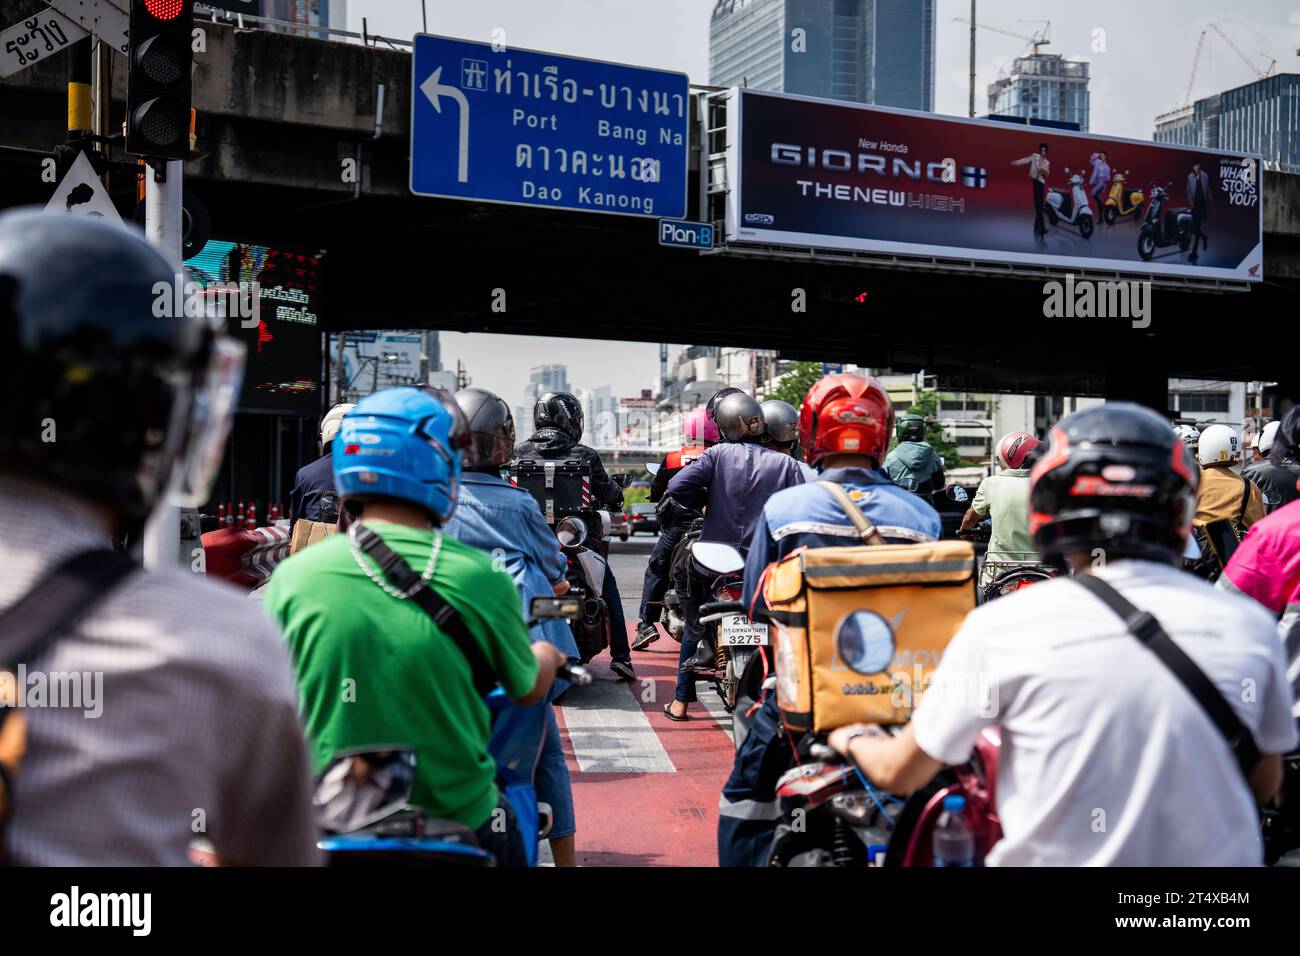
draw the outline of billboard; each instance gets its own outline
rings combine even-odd
[[[186,262],[196,282],[206,286],[237,283],[246,288],[256,287],[257,294],[244,299],[254,310],[247,316],[231,316],[226,323],[226,332],[244,342],[248,351],[238,411],[256,411],[310,417],[319,415],[322,340],[319,325],[320,299],[320,257],[259,244],[212,240]]]
[[[404,385],[422,384],[422,336],[417,332],[400,332],[354,331],[347,333],[341,355],[339,348],[339,334],[331,333],[329,343],[331,361],[341,364],[341,370],[336,368],[333,373],[342,383],[344,397],[339,400],[354,401],[373,392]]]
[[[1067,271],[1119,272],[1213,280],[1262,280],[1263,231],[1260,160],[1255,156],[973,120],[735,88],[728,103],[728,182],[726,240],[732,243],[756,243],[1052,267]]]

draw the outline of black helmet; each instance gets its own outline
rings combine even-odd
[[[717,407],[721,400],[727,396],[732,394],[743,393],[741,389],[728,386],[719,390],[712,395],[705,406],[706,413],[708,417],[716,422],[716,413]]]
[[[908,441],[919,442],[924,439],[926,428],[925,418],[920,415],[912,412],[908,412],[899,417],[896,424],[896,433],[899,441]]]
[[[761,439],[765,429],[763,411],[757,400],[737,389],[720,400],[715,409],[715,418],[722,440],[728,442],[756,441]]]
[[[1275,464],[1280,466],[1289,461],[1300,461],[1300,404],[1288,410],[1282,419],[1269,454],[1270,460]]]
[[[760,404],[765,425],[764,441],[791,448],[799,439],[799,412],[790,403],[774,399],[768,399]]]
[[[569,436],[575,442],[580,441],[584,430],[584,416],[582,405],[573,394],[562,392],[546,392],[537,399],[534,409],[534,424],[536,428],[554,428]]]
[[[0,462],[6,470],[50,482],[108,506],[131,525],[143,519],[170,483],[179,503],[199,505],[206,497],[224,442],[230,408],[237,397],[243,346],[215,336],[209,322],[174,308],[173,290],[184,276],[136,232],[91,218],[20,211],[0,216],[0,348],[10,366],[0,381]],[[219,383],[204,382],[212,373],[221,375]],[[53,441],[42,431],[56,429]]]
[[[501,466],[510,460],[515,444],[515,428],[512,414],[506,402],[495,394],[484,389],[471,387],[456,392],[454,397],[466,420],[470,434],[470,446],[467,450],[468,466],[492,464]]]
[[[1030,527],[1038,552],[1055,559],[1071,552],[1110,548],[1116,553],[1166,561],[1181,553],[1194,513],[1200,472],[1188,448],[1170,427],[1167,420],[1151,410],[1131,403],[1109,403],[1070,415],[1051,430],[1050,446],[1031,472]]]

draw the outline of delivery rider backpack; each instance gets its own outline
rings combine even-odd
[[[928,685],[947,645],[975,603],[975,555],[970,543],[959,541],[888,545],[840,485],[819,481],[836,499],[864,540],[862,546],[800,548],[769,568],[762,588],[773,625],[778,702],[784,723],[790,730],[823,733],[854,722],[905,723]]]

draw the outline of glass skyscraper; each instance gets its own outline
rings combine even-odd
[[[1262,154],[1267,167],[1289,172],[1300,172],[1300,74],[1279,74],[1197,100],[1193,105],[1156,117],[1154,141]]]
[[[737,86],[929,111],[933,111],[935,0],[717,0],[710,25],[710,83],[721,86]]]
[[[1058,54],[1036,54],[1016,58],[1008,74],[1000,77],[988,87],[988,107],[991,114],[1014,116],[1075,124],[1084,132],[1089,131],[1090,113],[1089,64],[1084,61],[1067,60]]]

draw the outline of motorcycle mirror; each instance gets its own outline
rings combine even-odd
[[[359,750],[338,753],[317,780],[312,799],[315,820],[319,828],[332,833],[348,833],[355,832],[396,813],[408,805],[415,780],[417,760],[414,749],[400,748],[374,751]]]
[[[535,620],[576,620],[582,617],[582,600],[576,597],[564,597],[539,596],[532,598],[530,605],[530,616]]]
[[[728,545],[718,543],[702,542],[697,542],[692,548],[691,552],[696,561],[705,568],[718,574],[727,574],[741,570],[744,566],[744,559],[736,549]]]
[[[556,526],[555,531],[559,543],[566,548],[581,544],[588,536],[588,529],[586,524],[580,519],[575,516],[564,517]]]
[[[617,475],[613,476],[613,481],[620,487],[625,489],[631,484],[632,476],[630,472],[624,472]]]
[[[660,463],[648,463],[645,467],[646,471],[652,476],[656,476],[660,470]]]
[[[969,501],[969,495],[966,489],[961,485],[954,483],[949,483],[945,489],[945,494],[951,501],[963,503]]]

